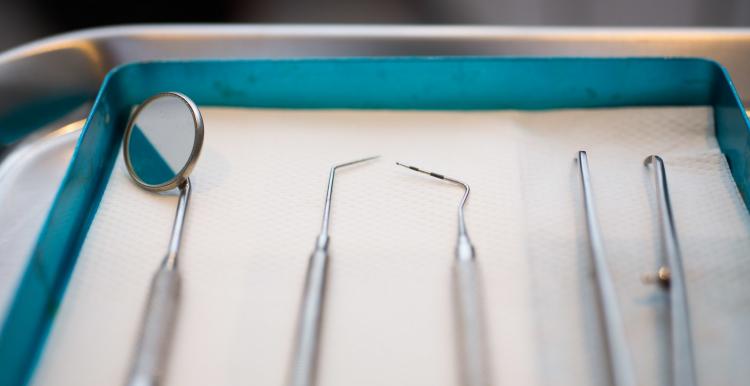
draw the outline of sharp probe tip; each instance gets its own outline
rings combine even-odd
[[[356,160],[347,162],[341,164],[335,165],[331,168],[334,170],[338,168],[352,165],[368,161],[379,158],[381,156],[379,155],[375,155],[377,156],[373,156]]]
[[[407,165],[399,162],[396,162],[396,165],[418,172],[427,174],[431,174],[432,173],[423,170],[414,166]]]
[[[380,158],[382,156],[378,155],[374,155],[376,156],[372,156],[361,159],[353,162],[353,163],[357,163],[364,162]]]

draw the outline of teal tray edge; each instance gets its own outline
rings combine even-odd
[[[184,93],[201,105],[271,108],[308,108],[462,110],[593,108],[636,106],[674,106],[713,105],[717,139],[729,162],[734,178],[747,206],[750,180],[750,123],[727,72],[718,63],[698,58],[494,58],[440,57],[436,58],[376,58],[276,60],[222,60],[147,62],[130,64],[116,68],[107,75],[80,138],[68,169],[0,330],[0,386],[20,386],[28,383],[42,350],[87,232],[95,215],[118,153],[126,122],[132,107],[157,91],[178,91]]]

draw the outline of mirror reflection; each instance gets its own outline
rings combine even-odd
[[[133,119],[129,134],[127,156],[130,162],[131,174],[146,185],[156,186],[168,184],[181,176],[180,174],[190,161],[195,141],[197,124],[193,111],[185,100],[174,94],[162,94],[146,102]]]

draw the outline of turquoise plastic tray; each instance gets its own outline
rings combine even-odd
[[[748,205],[750,181],[750,135],[748,119],[726,71],[717,63],[701,59],[626,58],[614,59],[566,58],[388,58],[366,59],[190,61],[136,63],[117,68],[106,77],[78,144],[72,160],[0,331],[0,386],[24,385],[29,380],[65,290],[69,278],[111,173],[131,109],[152,94],[163,91],[177,91],[187,94],[200,105],[289,108],[322,108],[452,110],[591,108],[626,106],[670,106],[713,105],[717,139],[729,162],[736,183]]]

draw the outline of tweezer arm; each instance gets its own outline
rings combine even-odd
[[[473,247],[465,235],[460,235],[456,251],[456,260],[454,264],[454,282],[455,288],[454,292],[459,341],[459,349],[458,353],[460,358],[461,386],[490,386],[489,372],[487,366],[485,334],[483,320],[483,312],[481,302],[481,295],[478,271]]]
[[[662,252],[667,262],[669,269],[670,315],[672,355],[672,381],[675,386],[696,386],[694,361],[687,295],[681,254],[677,239],[671,207],[664,163],[660,156],[652,155],[645,160],[645,164],[653,166],[656,197]]]
[[[329,257],[327,248],[328,240],[327,236],[321,235],[314,251],[309,260],[302,301],[300,308],[299,317],[294,348],[292,366],[288,386],[312,386],[316,384],[318,356],[319,352],[321,326],[328,266]]]
[[[591,186],[591,179],[587,153],[581,150],[578,154],[578,163],[583,194],[583,199],[590,250],[593,261],[596,282],[599,293],[600,312],[604,327],[612,379],[614,386],[637,386],[628,343],[626,338],[625,329],[618,304],[614,285],[607,262],[596,213]]]

